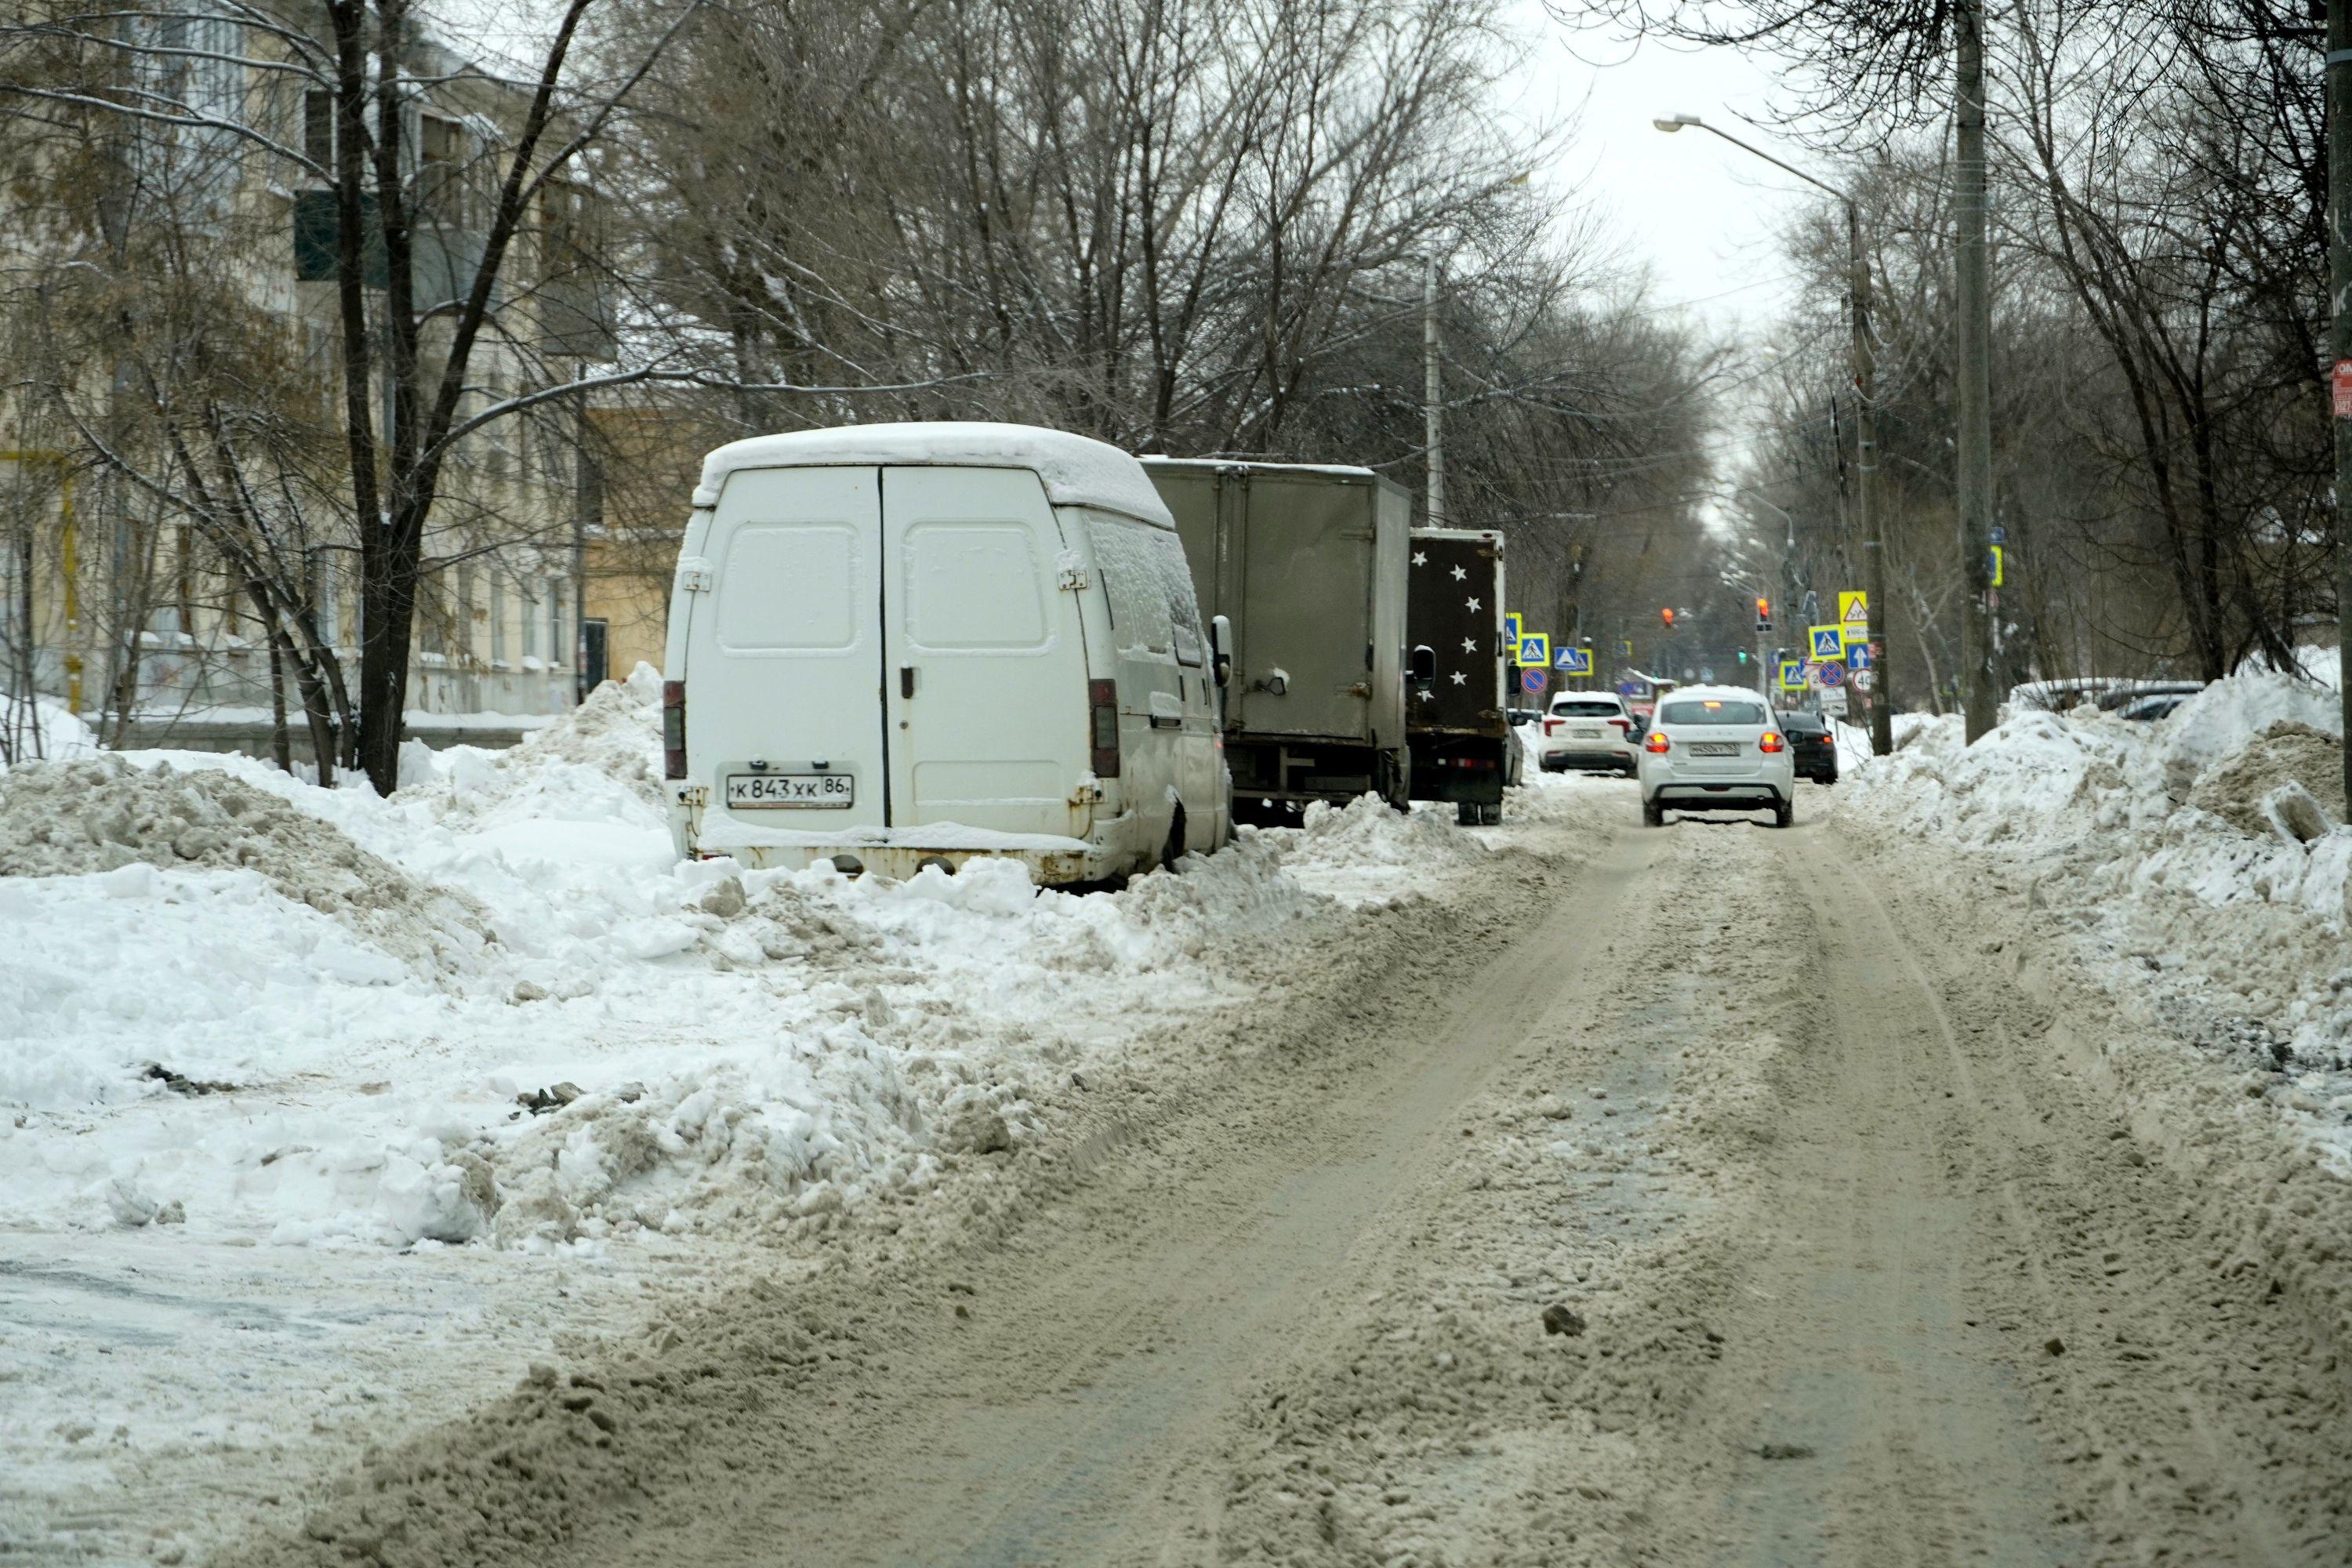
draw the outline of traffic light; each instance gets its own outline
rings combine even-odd
[[[1771,629],[1769,600],[1763,596],[1758,596],[1755,601],[1755,611],[1756,615],[1755,626],[1759,633],[1768,632]]]
[[[1662,607],[1661,612],[1662,622],[1665,630],[1670,633],[1675,630],[1675,612],[1672,607]]]
[[[1749,656],[1744,648],[1737,651],[1738,662],[1744,667],[1748,661]]]

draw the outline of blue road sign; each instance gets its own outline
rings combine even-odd
[[[1811,656],[1815,661],[1833,661],[1842,658],[1842,632],[1836,625],[1811,627]]]
[[[1835,688],[1841,685],[1844,679],[1845,670],[1843,665],[1833,662],[1827,662],[1817,667],[1817,679],[1823,688]]]
[[[1548,685],[1548,673],[1540,668],[1528,668],[1522,669],[1520,678],[1523,689],[1531,694],[1541,694]]]
[[[1849,645],[1846,650],[1845,661],[1850,671],[1868,670],[1874,667],[1869,643],[1865,642],[1855,642]]]
[[[1557,668],[1567,675],[1588,677],[1592,674],[1592,658],[1591,650],[1586,648],[1563,647],[1557,650],[1554,664]]]

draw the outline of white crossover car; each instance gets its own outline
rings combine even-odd
[[[1645,825],[1663,826],[1665,811],[1769,810],[1775,826],[1787,826],[1791,819],[1794,787],[1793,752],[1789,741],[1776,727],[1767,701],[1755,691],[1725,687],[1690,687],[1660,699],[1643,745],[1638,772]]]
[[[1539,763],[1544,772],[1562,772],[1572,768],[1634,773],[1638,755],[1633,737],[1633,722],[1622,698],[1612,692],[1578,692],[1562,693],[1553,700],[1540,724]]]

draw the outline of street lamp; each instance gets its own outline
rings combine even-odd
[[[1870,331],[1870,274],[1861,235],[1858,206],[1852,195],[1780,158],[1691,114],[1678,113],[1652,121],[1658,132],[1675,133],[1687,126],[1702,129],[1832,196],[1844,207],[1849,244],[1853,371],[1857,395],[1858,505],[1865,559],[1865,586],[1871,611],[1880,630],[1873,637],[1872,652],[1880,691],[1871,703],[1873,748],[1875,755],[1889,755],[1893,749],[1892,729],[1893,681],[1884,633],[1892,609],[1885,587],[1884,540],[1880,520],[1870,500],[1875,467],[1874,366]]]

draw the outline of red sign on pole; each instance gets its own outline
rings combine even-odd
[[[2334,365],[2331,379],[2332,405],[2333,417],[2339,419],[2352,419],[2352,360],[2338,360]]]

